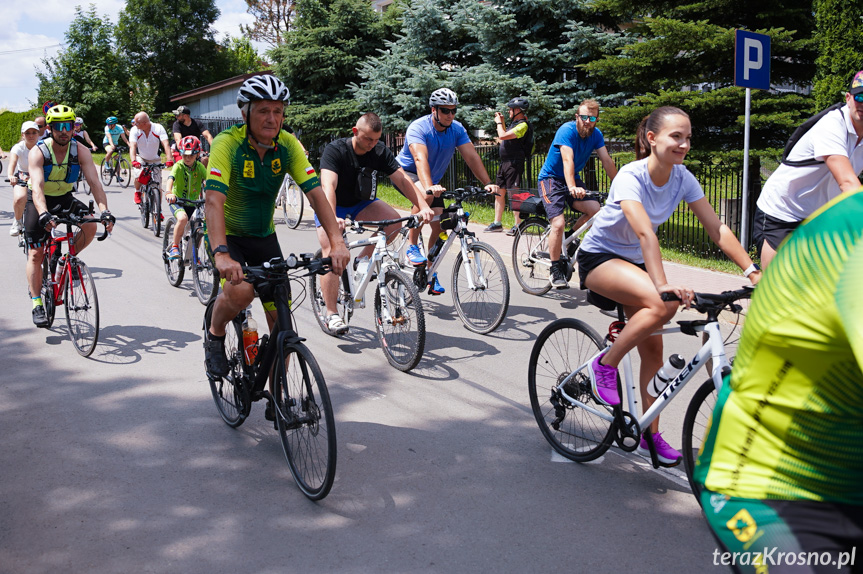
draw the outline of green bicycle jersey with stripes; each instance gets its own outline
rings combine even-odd
[[[286,174],[290,174],[303,192],[307,193],[320,185],[319,177],[309,163],[301,146],[294,136],[282,130],[274,142],[275,148],[267,150],[263,160],[249,140],[245,124],[238,124],[218,134],[211,147],[205,191],[219,191],[227,196],[224,211],[227,235],[265,237],[275,232],[273,221],[276,197]]]
[[[735,497],[754,499],[807,500],[863,505],[863,372],[863,296],[863,189],[840,196],[811,216],[784,242],[755,290],[729,383],[720,392],[709,431],[695,472],[695,479],[710,490]]]
[[[199,199],[203,182],[207,179],[207,169],[201,162],[196,161],[192,168],[187,167],[184,162],[181,160],[174,165],[168,178],[174,180],[172,192],[176,197],[191,200],[195,200]]]

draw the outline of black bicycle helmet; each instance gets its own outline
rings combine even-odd
[[[519,108],[523,111],[527,111],[530,105],[528,100],[523,97],[515,97],[509,101],[506,105],[510,108]]]

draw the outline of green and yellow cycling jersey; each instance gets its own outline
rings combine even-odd
[[[174,179],[172,192],[176,197],[191,200],[195,200],[199,199],[201,192],[203,183],[207,177],[207,168],[201,162],[196,161],[192,168],[187,167],[182,160],[174,164],[168,179]]]
[[[305,194],[320,185],[320,180],[308,161],[301,146],[294,136],[283,130],[275,142],[275,149],[266,150],[263,161],[248,138],[245,124],[238,124],[218,134],[212,143],[208,167],[206,190],[220,192],[227,196],[224,210],[227,235],[264,237],[274,233],[273,217],[276,197],[286,174],[290,174]]]
[[[754,293],[729,383],[720,392],[713,419],[695,474],[695,479],[713,491],[740,498],[825,501],[863,505],[863,372],[863,299],[860,294],[863,277],[863,189],[838,197],[803,223],[781,246]]]

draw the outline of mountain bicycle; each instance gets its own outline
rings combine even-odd
[[[166,223],[164,231],[162,257],[167,278],[171,285],[177,287],[182,283],[186,267],[191,268],[196,294],[200,302],[205,305],[218,294],[219,288],[218,274],[209,243],[204,216],[205,199],[191,200],[177,197],[175,202],[182,207],[193,206],[195,210],[186,225],[179,248],[181,258],[173,259],[167,255],[173,243],[174,229],[177,224],[176,218],[171,216]]]
[[[275,201],[276,206],[281,208],[286,225],[291,229],[296,229],[301,221],[304,209],[304,194],[300,188],[290,175],[286,175]]]
[[[289,296],[290,270],[305,270],[312,275],[329,272],[330,259],[313,258],[310,254],[290,255],[284,260],[276,258],[260,266],[243,267],[247,281],[254,285],[256,292],[273,292],[278,318],[270,335],[262,335],[259,341],[245,346],[243,330],[244,310],[227,325],[225,345],[229,368],[228,375],[216,378],[207,372],[211,392],[222,420],[232,428],[239,427],[248,417],[253,402],[265,399],[280,436],[285,456],[293,477],[303,494],[313,500],[320,500],[328,494],[333,484],[336,466],[336,436],[333,410],[323,375],[313,355],[293,328]],[[205,333],[209,331],[215,298],[207,306],[204,322]],[[271,376],[272,394],[264,387]]]
[[[536,295],[543,295],[551,289],[550,276],[551,262],[548,243],[551,227],[541,199],[535,197],[534,201],[527,200],[522,203],[521,222],[516,231],[512,246],[512,260],[516,279],[526,293]],[[562,243],[560,259],[567,262],[567,271],[565,275],[567,282],[571,279],[574,271],[576,254],[579,249],[582,235],[592,226],[595,215],[577,229],[571,228],[582,213],[574,211],[568,219],[565,226],[569,230],[564,232],[564,238]],[[581,199],[598,201],[602,206],[607,198],[608,193],[590,192]]]
[[[574,318],[559,319],[547,326],[540,334],[531,352],[528,370],[528,387],[532,410],[542,433],[557,453],[575,462],[587,462],[598,458],[615,443],[623,451],[632,452],[638,447],[642,434],[704,365],[710,361],[710,376],[695,392],[689,403],[683,422],[683,462],[690,485],[697,498],[698,488],[692,477],[695,462],[706,435],[708,423],[725,376],[731,371],[718,321],[719,313],[726,309],[739,314],[743,309],[735,302],[751,297],[752,286],[719,294],[696,293],[692,308],[707,315],[706,319],[677,321],[678,326],[659,329],[653,335],[680,333],[695,336],[705,333],[708,340],[678,375],[671,380],[640,418],[635,418],[640,396],[638,379],[633,376],[630,351],[621,362],[622,383],[618,377],[618,392],[623,398],[622,386],[626,388],[627,409],[623,410],[623,403],[612,408],[598,401],[592,393],[588,365],[611,346],[627,323],[622,307],[617,305],[617,320],[612,322],[604,339],[587,324]],[[648,431],[643,435],[648,445],[652,464],[656,469],[660,466],[652,436]],[[662,300],[674,300],[674,295],[665,293]]]
[[[124,146],[117,146],[114,150],[113,158],[107,161],[105,157],[100,164],[100,176],[102,183],[106,186],[110,185],[112,180],[116,179],[117,183],[123,187],[128,187],[131,182],[131,166],[128,160],[122,156],[123,152],[128,151],[128,148]]]
[[[73,226],[78,228],[89,223],[99,223],[103,225],[103,233],[96,239],[103,242],[108,236],[107,227],[108,219],[91,217],[93,213],[93,202],[84,213],[75,211],[57,212],[52,219],[59,224],[66,224],[66,233],[64,237],[54,237],[53,232],[45,243],[45,250],[42,265],[42,278],[41,295],[48,322],[47,329],[52,326],[57,305],[64,305],[68,334],[78,353],[85,357],[91,355],[98,341],[99,329],[99,312],[98,299],[94,282],[88,266],[77,256],[74,240]],[[68,254],[62,254],[62,242],[68,242]]]
[[[156,164],[146,164],[142,165],[142,171],[139,176],[139,180],[142,185],[140,189],[141,195],[141,201],[138,205],[140,218],[142,225],[146,230],[152,222],[152,230],[156,238],[160,236],[162,222],[161,203],[161,192],[159,183],[155,182],[153,178],[153,171],[165,167],[163,163]]]
[[[437,218],[441,223],[441,234],[427,255],[428,263],[417,266],[410,265],[406,256],[406,245],[402,245],[401,258],[403,266],[414,268],[413,281],[420,290],[428,286],[428,278],[434,276],[450,246],[457,240],[460,244],[460,250],[456,257],[452,274],[451,287],[454,305],[458,315],[467,329],[480,334],[486,334],[495,330],[505,318],[509,304],[510,290],[508,275],[501,257],[493,247],[475,239],[475,233],[468,231],[469,212],[465,211],[462,202],[473,197],[489,195],[482,187],[468,187],[442,192],[442,198],[455,200]]]
[[[29,252],[29,245],[25,238],[25,233],[23,230],[17,235],[18,247],[23,250],[25,257],[27,257]],[[29,179],[29,173],[24,171],[17,171],[17,178],[18,182],[16,185],[27,189],[27,182]],[[4,178],[5,182],[10,183],[10,178]]]
[[[355,306],[365,308],[365,292],[371,281],[377,279],[374,302],[375,327],[381,347],[389,363],[398,370],[409,371],[417,365],[422,356],[425,340],[424,312],[418,290],[408,277],[401,273],[396,254],[387,251],[387,239],[385,228],[396,223],[407,222],[402,228],[403,232],[418,225],[418,219],[415,215],[404,218],[378,221],[346,221],[345,234],[352,233],[360,234],[373,230],[373,236],[346,243],[349,250],[374,245],[372,257],[361,268],[354,259],[354,273],[346,270],[342,274],[337,301],[338,313],[345,324],[349,324]],[[311,275],[309,279],[309,288],[314,315],[324,333],[334,335],[328,328],[328,313],[317,276]]]

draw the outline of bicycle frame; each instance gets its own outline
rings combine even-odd
[[[269,335],[261,338],[264,342],[260,344],[256,358],[252,365],[246,365],[243,361],[243,372],[252,382],[251,395],[253,399],[257,396],[271,398],[269,392],[265,388],[269,379],[277,352],[280,360],[284,362],[284,342],[295,343],[306,341],[294,331],[289,307],[284,303],[288,300],[287,289],[284,283],[275,283],[274,288],[274,300],[276,304],[277,318]],[[279,414],[287,421],[283,413]]]
[[[349,250],[361,247],[374,246],[374,250],[370,259],[368,267],[361,277],[356,280],[350,270],[346,273],[347,281],[345,288],[350,294],[353,302],[358,304],[360,308],[365,308],[365,290],[369,285],[373,274],[377,274],[381,300],[381,314],[386,321],[391,322],[392,318],[390,313],[385,284],[385,273],[388,268],[399,269],[397,263],[393,261],[387,249],[387,236],[382,230],[369,237],[350,242],[347,246]]]
[[[464,263],[468,268],[473,265],[477,266],[477,275],[482,281],[486,281],[481,262],[470,257],[470,244],[473,240],[473,237],[468,230],[467,225],[467,218],[463,207],[459,205],[456,212],[457,222],[455,227],[449,233],[447,239],[441,247],[440,251],[435,255],[434,259],[427,268],[427,276],[432,277],[437,270],[450,247],[458,236],[460,243],[460,248]],[[488,284],[477,286],[473,280],[473,273],[468,272],[466,275],[468,286],[471,290],[488,287]],[[433,219],[439,221],[441,217],[437,216]]]

